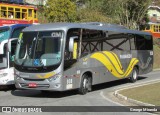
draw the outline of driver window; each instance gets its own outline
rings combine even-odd
[[[64,59],[67,60],[76,60],[78,57],[79,48],[79,37],[78,38],[78,39],[75,39],[74,41],[74,45],[73,52],[70,52],[69,49],[69,42],[70,38],[75,36],[79,36],[79,35],[77,34],[81,33],[79,31],[81,30],[77,29],[70,29],[67,34],[66,45],[65,46]]]
[[[66,41],[65,47],[64,58],[64,69],[66,69],[73,65],[77,60],[78,59],[79,49],[80,49],[79,46],[79,40],[80,42],[79,37],[80,29],[74,29],[76,28],[68,30]],[[69,49],[69,41],[71,37],[75,37],[73,36],[78,36],[78,39],[75,39],[74,42],[73,52],[70,52]]]
[[[10,59],[10,67],[13,67],[14,58],[16,49],[17,41],[19,40],[15,39],[17,40],[12,40],[11,42],[11,46]]]

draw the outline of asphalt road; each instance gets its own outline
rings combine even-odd
[[[118,80],[116,81],[110,82],[103,84],[94,86],[93,89],[93,91],[85,95],[80,95],[76,92],[78,91],[59,92],[54,92],[43,94],[39,91],[31,90],[17,90],[5,89],[0,91],[0,106],[122,106],[118,103],[113,101],[109,98],[107,97],[107,93],[126,86],[130,86],[134,84],[132,83],[127,82],[127,80]],[[134,85],[140,84],[151,81],[160,80],[159,74],[160,76],[160,71],[155,71],[148,74],[139,76],[139,79]],[[131,114],[138,115],[142,115],[151,114],[149,113],[129,112],[110,112],[110,114],[116,115],[122,114],[126,115]],[[77,115],[85,114],[89,115],[90,114],[96,114],[94,115],[101,114],[107,114],[102,112],[100,113],[88,113],[90,112],[85,113],[81,112],[82,113],[73,113],[74,115],[79,114]],[[62,113],[61,114],[69,115],[72,113]],[[22,114],[20,113],[16,113],[16,115],[18,114]],[[49,114],[54,114],[52,113],[46,113]]]

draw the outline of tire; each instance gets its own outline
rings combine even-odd
[[[92,90],[92,78],[90,77],[86,74],[85,73],[82,77],[81,84],[80,83],[79,93],[83,95],[84,95],[88,92]]]
[[[138,70],[135,66],[134,69],[132,71],[131,75],[129,79],[131,83],[133,83],[137,81],[138,77]]]

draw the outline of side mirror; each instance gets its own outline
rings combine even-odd
[[[74,40],[79,38],[77,37],[79,36],[73,36],[75,37],[70,37],[69,42],[69,51],[72,52],[73,52],[74,48]]]

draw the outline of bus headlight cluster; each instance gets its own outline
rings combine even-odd
[[[16,80],[20,80],[22,78],[18,76],[20,75],[15,75],[14,79]]]
[[[8,75],[8,73],[2,73],[1,75],[0,73],[0,77],[4,77]]]
[[[17,75],[16,80],[19,80],[21,78],[18,76]]]
[[[61,75],[59,74],[57,74],[52,77],[48,78],[49,82],[50,82],[57,79],[61,77]]]

